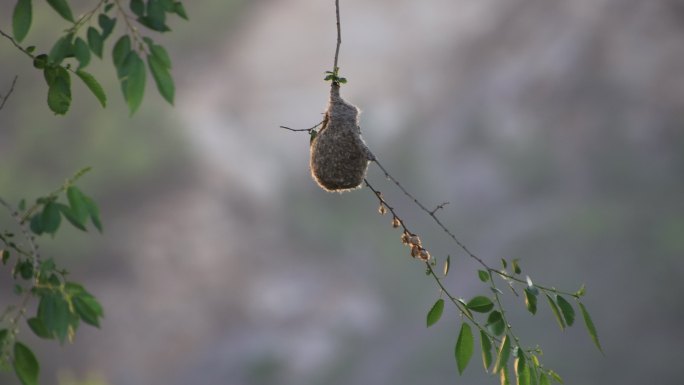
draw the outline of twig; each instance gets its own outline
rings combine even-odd
[[[18,78],[18,77],[19,76],[15,75],[9,90],[5,96],[0,95],[0,99],[2,99],[2,101],[0,103],[0,110],[2,110],[7,100],[10,96],[14,90],[15,85]]]
[[[295,129],[284,126],[281,125],[280,128],[281,128],[295,132],[303,132],[305,131],[311,133],[311,131],[312,131],[323,124],[326,121],[322,121],[310,128],[302,129]]]
[[[4,36],[6,38],[11,41],[14,46],[27,55],[32,58],[34,58],[34,56],[20,45],[19,44],[13,37],[1,30],[0,31],[0,35]]]
[[[430,213],[434,214],[436,212],[441,209],[442,209],[447,205],[451,203],[449,202],[443,202],[435,207]]]
[[[338,63],[339,52],[342,40],[341,39],[341,32],[340,13],[339,0],[335,0],[336,14],[337,36],[337,41],[334,59],[333,73],[337,73]]]

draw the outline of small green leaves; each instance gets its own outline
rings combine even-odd
[[[492,346],[491,341],[489,337],[485,332],[481,330],[480,332],[480,336],[482,355],[483,366],[485,371],[488,371],[491,365],[492,361],[492,355],[491,350]]]
[[[429,327],[436,323],[440,319],[443,312],[444,306],[444,300],[440,298],[434,304],[427,314],[427,327]]]
[[[592,340],[600,352],[604,353],[600,344],[595,326],[585,306],[579,301],[579,306],[587,329],[589,333]]]
[[[539,385],[550,385],[550,381],[548,377],[545,373],[542,372],[540,375],[539,381]]]
[[[512,263],[515,275],[516,274],[521,274],[522,271],[519,265],[519,258],[518,260],[517,258],[512,260]]]
[[[551,296],[547,294],[545,294],[545,295],[553,313],[561,330],[565,330],[565,323],[563,318],[560,313],[560,310]]]
[[[507,367],[505,365],[500,372],[500,385],[510,385],[509,372]]]
[[[61,222],[61,216],[59,210],[57,206],[54,202],[48,202],[44,207],[42,212],[40,221],[42,226],[42,231],[49,234],[54,234],[58,229]]]
[[[48,106],[56,115],[64,115],[69,109],[71,102],[71,79],[67,70],[60,66],[49,66],[44,69],[44,73],[48,86]]]
[[[555,371],[551,370],[549,370],[548,373],[552,378],[552,379],[561,384],[565,383],[564,382],[562,378]]]
[[[110,35],[114,28],[116,23],[116,19],[114,18],[110,18],[106,15],[104,14],[100,14],[98,18],[98,23],[102,30],[102,31],[101,35],[103,40],[104,40]]]
[[[20,342],[15,342],[13,351],[14,357],[13,367],[17,376],[23,385],[37,385],[40,368],[35,356],[29,348]]]
[[[524,353],[522,349],[518,348],[517,350],[517,354],[514,365],[515,373],[517,381],[517,385],[530,385],[530,372],[526,362],[526,357],[525,359]]]
[[[144,15],[145,9],[145,5],[143,1],[144,0],[131,0],[129,6],[129,7],[133,14],[140,17]]]
[[[148,66],[157,86],[158,91],[168,103],[173,104],[174,100],[175,88],[172,76],[169,71],[171,67],[171,62],[168,54],[162,46],[154,44],[151,39],[146,39],[151,53],[147,55]]]
[[[65,19],[73,23],[75,21],[71,10],[66,0],[47,0],[48,4],[58,13]]]
[[[67,335],[69,326],[69,317],[70,313],[69,306],[60,293],[49,292],[42,295],[39,303],[37,316],[43,323],[48,334],[56,337],[62,342],[64,341]]]
[[[496,363],[495,363],[493,372],[498,373],[501,369],[505,367],[508,361],[510,354],[510,340],[507,335],[504,335],[498,350]]]
[[[567,326],[571,326],[574,322],[575,317],[575,313],[573,308],[571,304],[561,296],[557,295],[556,297],[558,306],[560,309],[566,322]]]
[[[479,279],[483,282],[485,282],[489,281],[490,277],[490,275],[487,271],[483,270],[478,270],[478,275]]]
[[[103,107],[106,107],[106,102],[107,100],[106,95],[102,87],[93,76],[89,73],[79,69],[76,72],[77,76],[81,79],[97,99]]]
[[[35,317],[27,320],[27,323],[36,336],[45,339],[52,339],[53,337],[50,332],[49,332],[40,318]]]
[[[21,42],[27,35],[31,25],[32,19],[32,7],[31,0],[18,0],[15,6],[13,13],[12,25],[14,38],[17,42]]]
[[[466,305],[468,309],[476,312],[485,313],[489,312],[493,308],[494,304],[488,297],[480,296],[476,296],[469,301]]]
[[[339,67],[335,67],[333,71],[325,71],[326,77],[325,75],[324,81],[332,81],[332,83],[338,85],[347,83],[347,79],[339,76]]]
[[[73,49],[72,44],[73,34],[70,33],[63,36],[56,41],[48,55],[50,62],[54,64],[59,64],[68,56],[73,54]]]
[[[462,374],[469,362],[472,356],[474,349],[474,342],[471,328],[468,324],[464,322],[461,327],[455,348],[455,355],[457,363],[457,367],[460,375]]]
[[[79,63],[78,70],[88,65],[91,59],[90,50],[88,44],[81,37],[77,37],[74,42],[73,48],[73,52],[75,57]]]
[[[143,98],[145,88],[146,76],[145,64],[136,52],[130,50],[130,40],[126,35],[126,39],[121,38],[114,47],[113,56],[124,97],[127,102],[131,116],[139,107]],[[123,52],[127,52],[125,58],[121,59]]]
[[[529,286],[524,289],[525,297],[525,302],[527,310],[534,315],[535,313],[536,315],[537,307],[537,299],[536,295],[532,289],[531,290]]]
[[[87,40],[89,47],[94,54],[101,58],[102,58],[103,50],[104,40],[100,34],[95,28],[91,26],[87,30]]]
[[[188,20],[188,17],[183,5],[180,1],[176,1],[174,4],[174,8],[173,12],[183,19]]]
[[[492,311],[489,315],[487,320],[486,327],[493,335],[499,336],[503,334],[505,330],[505,325],[502,314],[498,311]]]

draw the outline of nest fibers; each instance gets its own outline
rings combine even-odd
[[[361,137],[359,125],[359,111],[357,107],[348,103],[341,98],[339,92],[340,85],[333,83],[330,93],[330,98],[322,127],[312,141],[310,149],[310,166],[313,179],[326,191],[341,192],[357,188],[361,185],[365,177],[369,161],[373,159],[372,155]]]

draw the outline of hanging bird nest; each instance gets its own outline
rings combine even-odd
[[[325,115],[322,127],[312,140],[310,150],[310,166],[313,179],[326,191],[337,192],[347,191],[360,187],[365,177],[369,161],[374,158],[362,139],[359,124],[359,109],[355,106],[346,102],[340,96],[339,85],[334,81],[331,87],[329,103]]]

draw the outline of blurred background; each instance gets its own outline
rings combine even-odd
[[[281,130],[279,125],[305,129],[320,121],[330,86],[321,80],[332,65],[335,36],[333,1],[277,0],[185,1],[191,21],[171,20],[172,33],[156,37],[170,51],[177,91],[175,109],[165,104],[148,78],[147,95],[139,112],[129,119],[110,59],[90,65],[109,95],[109,107],[103,110],[80,82],[75,82],[73,108],[66,117],[56,117],[46,108],[43,76],[6,39],[0,40],[0,93],[4,94],[17,74],[17,87],[0,114],[0,196],[12,202],[49,192],[77,169],[93,166],[80,185],[101,204],[104,235],[65,229],[57,239],[41,239],[43,254],[53,256],[104,303],[106,317],[100,330],[82,326],[74,344],[61,347],[23,335],[38,352],[44,384],[75,385],[298,384],[493,384],[499,380],[482,372],[478,352],[461,378],[452,355],[461,319],[449,305],[440,323],[426,330],[425,315],[440,293],[420,263],[411,259],[369,190],[329,195],[318,188],[308,174],[308,135]],[[525,344],[544,348],[543,363],[563,375],[566,384],[679,384],[681,375],[684,269],[684,3],[678,0],[429,0],[342,0],[341,72],[350,82],[342,88],[344,98],[360,107],[363,136],[384,165],[428,206],[450,201],[439,216],[476,254],[495,267],[501,257],[519,258],[524,272],[540,283],[572,291],[586,283],[586,299],[607,356],[600,355],[581,324],[561,332],[544,301],[535,317],[528,315],[521,298],[505,295],[512,322]],[[441,261],[450,253],[453,270],[445,281],[454,294],[467,298],[489,290],[477,278],[477,266],[371,166],[369,177]],[[33,28],[25,42],[46,50],[65,25],[49,7],[36,4]],[[2,29],[8,32],[14,0],[0,4]],[[16,300],[7,290],[0,291],[0,308]],[[0,384],[18,385],[13,373],[2,373]]]

